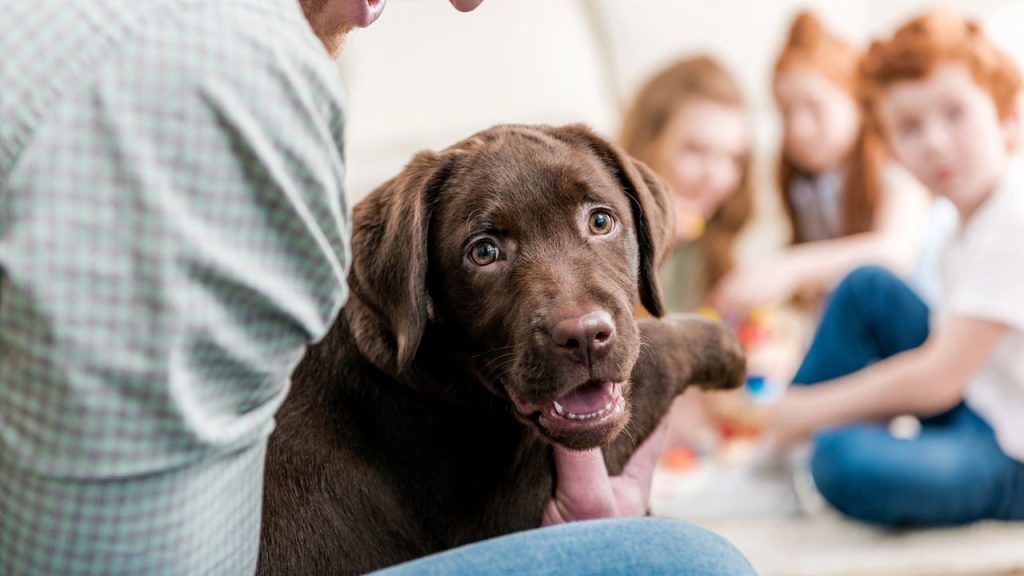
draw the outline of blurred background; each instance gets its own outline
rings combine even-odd
[[[781,131],[771,91],[771,70],[794,14],[805,7],[814,10],[833,31],[860,45],[922,10],[941,5],[978,18],[991,36],[1020,61],[1024,55],[1024,3],[1017,0],[965,0],[941,3],[918,0],[799,1],[783,0],[721,0],[714,2],[691,0],[488,0],[472,14],[458,14],[443,0],[389,0],[390,6],[368,34],[359,29],[350,35],[339,62],[350,97],[350,123],[348,127],[349,193],[352,204],[396,172],[420,149],[441,149],[477,131],[498,123],[586,123],[611,139],[619,133],[622,114],[639,87],[656,71],[682,57],[702,52],[714,56],[739,81],[753,118],[756,212],[738,247],[740,260],[752,259],[785,244],[788,232],[780,212],[773,174]]]
[[[350,121],[347,128],[348,192],[353,204],[394,174],[420,149],[441,149],[477,131],[498,123],[586,123],[611,140],[617,138],[625,111],[640,87],[657,71],[687,55],[708,54],[717,59],[740,84],[752,129],[754,213],[735,246],[737,263],[755,262],[785,248],[790,232],[779,198],[775,176],[782,127],[772,92],[772,67],[794,15],[800,9],[812,9],[830,30],[860,46],[922,10],[943,6],[978,19],[992,38],[1021,63],[1024,58],[1024,2],[1017,0],[965,0],[941,3],[919,0],[796,1],[786,0],[487,0],[472,14],[458,14],[444,0],[389,0],[390,6],[368,34],[358,30],[348,37],[339,62],[348,93]],[[756,448],[733,445],[715,454],[716,468],[696,458],[659,468],[652,501],[653,513],[683,518],[710,527],[731,539],[746,553],[761,574],[970,575],[1024,574],[1024,527],[992,522],[957,528],[904,531],[881,530],[842,519],[809,494],[796,491],[729,470],[729,462],[757,460]],[[806,323],[797,337],[797,348],[806,342]]]

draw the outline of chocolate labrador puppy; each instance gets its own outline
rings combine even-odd
[[[609,471],[616,475],[687,385],[725,389],[739,384],[745,368],[737,341],[717,324],[688,316],[636,321],[633,316],[637,300],[656,317],[664,312],[656,271],[671,246],[670,195],[648,169],[581,125],[561,127],[507,125],[486,130],[439,153],[420,152],[400,174],[377,189],[354,208],[349,300],[325,339],[308,351],[293,377],[293,389],[280,412],[268,453],[259,574],[357,574],[502,534],[538,527],[555,485],[552,443],[577,450],[602,446]]]

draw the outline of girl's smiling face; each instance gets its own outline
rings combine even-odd
[[[665,178],[673,192],[698,210],[703,218],[710,219],[729,195],[737,191],[741,183],[750,146],[750,132],[746,116],[742,109],[706,98],[696,98],[684,104],[672,114],[656,146],[655,160],[659,173]]]

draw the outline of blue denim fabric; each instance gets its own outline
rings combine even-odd
[[[821,494],[837,509],[853,518],[887,526],[961,524],[984,518],[1024,521],[1024,465],[1002,452],[989,425],[963,403],[947,413],[923,420],[920,434],[914,439],[895,438],[884,424],[860,423],[818,433],[814,440],[810,471]],[[852,271],[831,296],[809,352],[793,380],[799,384],[810,385],[853,373],[875,362],[921,345],[929,335],[929,308],[905,283],[884,268],[867,267]]]
[[[439,576],[468,575],[481,576],[500,575],[561,576],[568,573],[577,576],[687,575],[698,576],[743,576],[755,574],[748,562],[730,543],[715,534],[680,521],[655,518],[637,518],[579,522],[522,532],[462,547],[374,573],[378,576]]]

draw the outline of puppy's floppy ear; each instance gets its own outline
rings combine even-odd
[[[674,218],[669,191],[663,182],[643,163],[632,158],[618,147],[599,136],[582,123],[554,129],[554,134],[561,139],[585,145],[607,166],[631,201],[632,213],[640,251],[639,288],[641,302],[650,313],[658,317],[662,316],[665,312],[658,272],[670,253],[672,245]]]
[[[351,291],[345,313],[360,351],[381,369],[393,373],[401,372],[409,367],[416,355],[427,322],[429,301],[426,286],[428,255],[427,241],[431,206],[436,195],[451,173],[454,163],[453,155],[422,152],[415,156],[400,174],[378,187],[354,208],[352,241],[353,261],[348,283]]]

